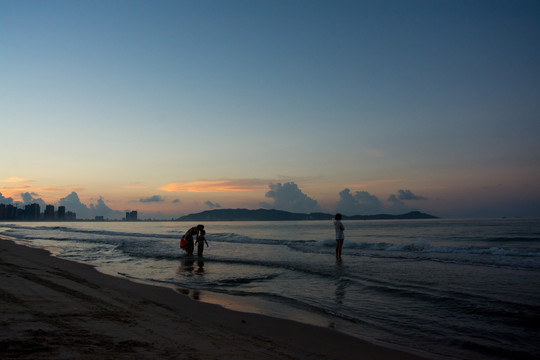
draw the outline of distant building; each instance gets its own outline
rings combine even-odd
[[[59,206],[58,209],[58,220],[65,220],[66,214],[66,210],[65,206]]]
[[[0,219],[6,219],[7,217],[7,206],[4,204],[0,204]]]
[[[46,208],[44,212],[44,219],[47,220],[54,220],[55,216],[55,214],[54,205],[46,205]]]
[[[138,214],[137,211],[133,211],[129,212],[126,212],[126,216],[125,220],[128,221],[137,221]]]
[[[36,203],[32,203],[34,204],[26,205],[25,207],[24,214],[25,214],[24,218],[27,220],[39,220],[40,218],[40,205]]]
[[[65,220],[72,221],[76,220],[76,213],[69,211],[67,211],[65,215]]]

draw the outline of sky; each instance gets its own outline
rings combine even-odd
[[[12,1],[0,0],[0,203],[22,205],[32,203],[64,205],[80,217],[120,217],[135,209],[141,218],[171,218],[217,208],[272,208],[295,212],[341,212],[346,215],[390,213],[396,214],[416,210],[447,218],[540,217],[540,2],[515,0],[333,1],[262,0],[154,1]]]

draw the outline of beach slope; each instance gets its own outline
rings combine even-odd
[[[21,246],[3,237],[0,241],[0,354],[3,359],[230,359],[420,359],[417,356],[378,346],[337,332],[333,330],[260,315],[231,311],[216,305],[196,301],[171,289],[137,283],[100,273],[90,266],[55,258],[44,250]]]

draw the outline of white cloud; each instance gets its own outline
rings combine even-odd
[[[346,215],[371,215],[383,213],[383,206],[381,201],[375,196],[366,191],[358,191],[353,195],[347,187],[339,193],[340,199],[337,204],[337,211]]]
[[[302,192],[294,182],[287,182],[283,184],[282,183],[270,184],[269,186],[271,190],[266,193],[267,198],[273,199],[273,204],[265,203],[260,203],[264,207],[269,207],[281,210],[299,213],[308,213],[322,211],[317,201],[311,198]]]
[[[1,192],[0,195],[0,204],[3,204],[8,205],[13,204],[13,198],[9,197],[4,197]]]
[[[116,219],[121,219],[124,215],[122,211],[113,210],[106,205],[105,200],[101,197],[97,200],[96,204],[91,204],[88,206],[81,202],[76,192],[73,192],[66,197],[59,200],[59,206],[65,206],[67,211],[71,211],[75,213],[78,219],[92,219],[96,216],[104,216],[105,218]]]
[[[213,209],[217,208],[221,208],[221,205],[218,203],[214,203],[208,200],[208,201],[205,202],[205,206],[206,205],[211,208]]]
[[[24,192],[26,193],[21,193],[21,197],[24,205],[29,205],[34,203],[39,204],[39,205],[41,209],[45,209],[46,204],[44,200],[40,198],[35,198],[33,197],[38,195],[35,193]]]
[[[425,197],[414,194],[412,191],[408,190],[398,190],[398,196],[399,200],[428,200]]]

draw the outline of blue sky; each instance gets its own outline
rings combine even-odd
[[[133,209],[149,216],[169,217],[215,208],[245,208],[274,207],[292,211],[341,211],[349,215],[419,210],[445,217],[540,216],[540,2],[534,1],[6,1],[0,3],[0,122],[3,151],[0,155],[0,202],[9,203],[41,201],[58,205],[75,192],[80,205],[112,215]]]

